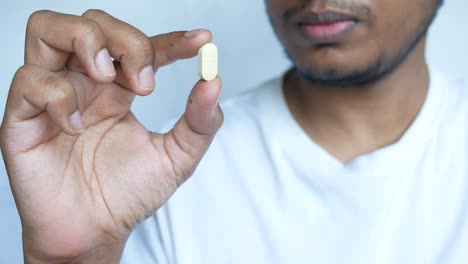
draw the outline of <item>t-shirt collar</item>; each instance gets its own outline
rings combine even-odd
[[[425,145],[432,135],[440,120],[444,99],[443,88],[448,86],[444,77],[438,70],[430,69],[430,83],[428,93],[422,109],[412,124],[400,139],[395,143],[367,154],[358,157],[349,163],[343,164],[310,138],[295,120],[288,107],[283,92],[283,86],[284,76],[270,81],[264,85],[266,89],[260,100],[261,123],[263,121],[267,132],[265,136],[272,145],[273,151],[291,161],[291,164],[308,172],[331,173],[370,175],[386,174],[411,166],[421,154]]]

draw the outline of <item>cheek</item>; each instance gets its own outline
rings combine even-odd
[[[375,1],[376,20],[374,28],[372,30],[372,38],[375,43],[374,45],[380,49],[382,53],[388,56],[393,56],[401,52],[400,49],[405,48],[409,43],[417,37],[424,25],[426,16],[424,8],[421,7],[427,6],[428,0],[382,0],[380,1]]]
[[[282,36],[282,32],[284,32],[284,21],[283,21],[285,10],[288,10],[292,8],[296,8],[304,3],[302,0],[293,0],[289,1],[285,0],[266,0],[265,3],[267,12],[269,16],[271,22],[276,34],[280,37]]]

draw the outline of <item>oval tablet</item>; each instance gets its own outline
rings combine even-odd
[[[218,51],[215,45],[211,43],[207,43],[199,49],[198,54],[198,66],[200,78],[205,79],[203,80],[210,81],[215,79],[218,73]]]

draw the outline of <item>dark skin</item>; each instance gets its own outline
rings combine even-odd
[[[165,134],[150,133],[131,113],[131,104],[137,95],[149,95],[154,89],[154,74],[155,70],[176,60],[195,56],[201,46],[211,41],[212,36],[209,31],[177,32],[148,37],[137,29],[99,10],[89,10],[80,17],[47,11],[35,12],[29,20],[26,39],[25,65],[18,70],[12,83],[2,126],[0,142],[10,182],[22,223],[24,258],[26,263],[118,263],[126,241],[134,227],[161,207],[174,192],[192,174],[224,119],[217,102],[221,91],[221,83],[218,78],[210,82],[200,81],[196,83],[187,101],[186,111],[171,131]],[[113,65],[108,53],[118,60]]]
[[[208,31],[178,32],[148,37],[137,29],[101,11],[91,10],[79,17],[47,11],[33,14],[28,24],[24,66],[19,69],[13,80],[1,129],[0,142],[11,186],[22,222],[25,263],[118,263],[126,241],[135,226],[160,208],[195,169],[222,123],[223,115],[217,103],[221,87],[220,80],[196,83],[188,99],[186,111],[174,128],[166,134],[155,134],[146,130],[130,111],[134,97],[149,95],[154,88],[153,75],[156,69],[177,60],[194,56],[202,45],[210,41],[212,36]],[[427,93],[429,78],[424,58],[424,27],[428,25],[438,5],[436,0],[380,0],[361,2],[331,1],[270,0],[267,4],[275,30],[296,67],[286,75],[284,89],[287,101],[296,119],[310,136],[341,161],[345,163],[360,155],[396,141],[417,115]],[[339,44],[317,45],[301,38],[288,23],[305,7],[317,12],[333,7],[351,10],[359,22]],[[112,67],[104,49],[117,60]],[[385,71],[388,65],[396,65],[393,71]],[[413,39],[419,32],[421,37],[418,42]]]
[[[271,21],[277,35],[295,66],[285,77],[284,92],[289,106],[294,116],[309,136],[342,163],[347,163],[359,156],[396,142],[408,128],[422,107],[428,90],[429,76],[425,58],[425,33],[441,2],[437,0],[398,1],[343,1],[267,0],[266,2]],[[325,11],[333,11],[346,14],[358,21],[353,30],[340,42],[327,45],[317,45],[302,35],[295,22],[309,14],[319,14]]]

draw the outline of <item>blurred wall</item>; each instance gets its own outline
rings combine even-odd
[[[0,33],[2,37],[0,53],[0,114],[2,115],[11,79],[17,68],[21,66],[23,61],[24,32],[29,15],[36,10],[47,9],[68,13],[79,14],[90,8],[102,9],[140,29],[148,35],[154,35],[170,31],[208,28],[213,32],[214,38],[213,42],[219,46],[220,54],[220,75],[224,82],[223,98],[230,97],[243,91],[266,79],[279,75],[288,67],[288,62],[273,34],[264,11],[263,0],[242,0],[230,1],[208,0],[187,0],[169,1],[157,0],[107,1],[97,0],[63,1],[43,0],[39,1],[29,0],[16,1],[2,1],[0,5]],[[189,59],[158,70],[157,79],[157,91],[149,97],[137,99],[133,109],[139,119],[149,128],[155,128],[163,120],[180,115],[184,108],[186,98],[190,89],[198,79],[196,59]],[[468,55],[464,51],[468,43],[468,35],[466,30],[468,18],[463,11],[468,9],[468,2],[461,0],[451,0],[446,3],[432,28],[429,40],[428,60],[456,78],[468,77],[468,68],[465,64],[468,59]],[[21,235],[19,220],[9,188],[6,174],[1,162],[0,169],[0,263],[7,263],[11,264],[22,263],[21,250]]]

